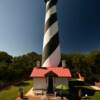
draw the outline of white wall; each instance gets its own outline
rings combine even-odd
[[[54,84],[54,88],[55,87],[60,84],[63,84],[67,86],[68,84],[68,79],[66,78],[56,78],[58,77],[54,78],[54,82],[53,80]]]
[[[33,78],[33,88],[36,89],[46,89],[47,87],[47,83],[45,78]]]
[[[46,83],[48,83],[46,78],[33,78],[33,85],[34,89],[47,89],[48,84]],[[57,85],[62,84],[63,84],[67,86],[68,85],[68,81],[67,78],[63,78],[53,77],[53,81],[54,89]]]

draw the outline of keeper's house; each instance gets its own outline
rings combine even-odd
[[[71,77],[71,73],[69,69],[64,67],[53,67],[55,66],[46,68],[37,67],[33,68],[33,70],[31,74],[31,77],[33,77],[33,87],[34,91],[39,91],[37,90],[42,91],[44,90],[48,93],[54,93],[54,91],[57,85],[62,84],[66,85],[67,87],[68,83],[68,79],[72,78]]]

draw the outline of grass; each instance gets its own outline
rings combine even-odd
[[[83,100],[100,100],[100,90],[99,92],[95,92],[95,95],[93,96],[89,96],[90,99],[80,99]]]
[[[33,84],[32,80],[28,80],[30,81],[26,81],[19,83],[21,84],[13,85],[1,91],[0,92],[0,100],[15,100],[18,96],[20,94],[18,94],[20,86],[21,87],[25,88],[24,89],[25,94],[32,86],[32,82]],[[91,99],[89,100],[100,100],[100,90],[99,92],[95,92],[95,95],[91,97]]]
[[[32,89],[32,80],[28,80],[30,81],[26,81],[19,83],[21,84],[15,85],[13,85],[1,91],[0,92],[0,100],[14,100],[18,97],[19,93],[19,88],[22,87],[24,88],[24,93],[26,93],[31,87]]]
[[[95,95],[91,97],[91,100],[100,100],[100,91],[96,92],[95,91]]]

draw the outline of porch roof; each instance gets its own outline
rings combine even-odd
[[[69,77],[70,78],[71,77],[71,73],[69,69],[68,68],[60,67],[54,67],[40,68],[37,67],[33,68],[31,75],[31,77],[45,77],[49,72],[53,72],[54,73],[59,77]]]

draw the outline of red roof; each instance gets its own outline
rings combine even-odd
[[[69,69],[68,68],[60,67],[54,67],[40,68],[37,67],[33,68],[31,75],[31,77],[46,77],[44,76],[50,72],[53,72],[55,74],[59,77],[71,77],[71,73]]]

